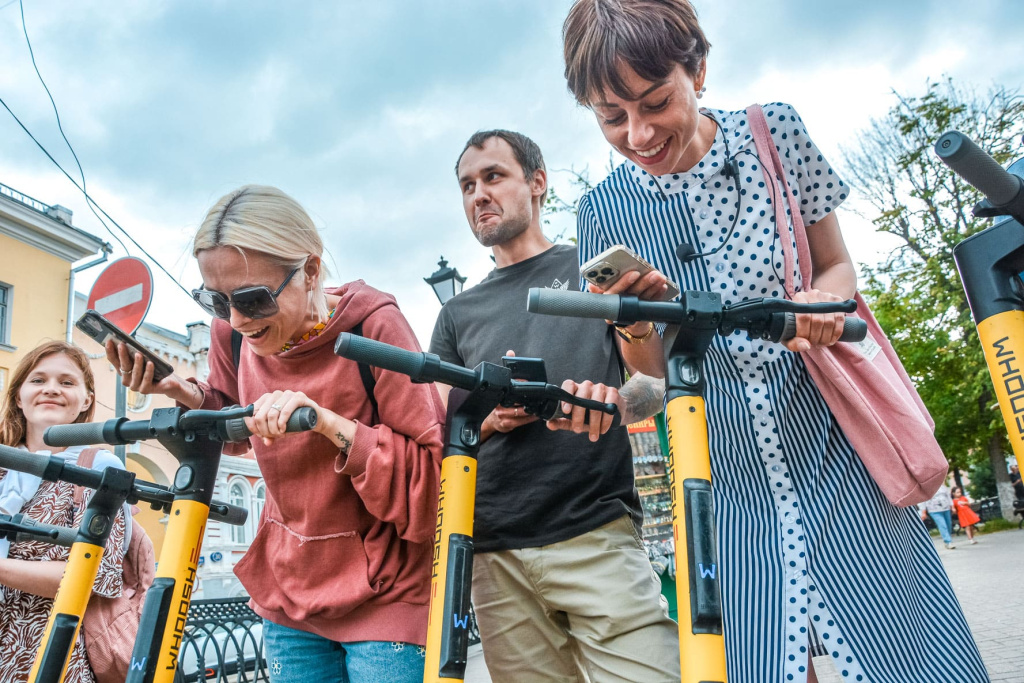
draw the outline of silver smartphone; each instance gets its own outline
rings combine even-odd
[[[584,264],[581,269],[581,277],[603,289],[607,289],[622,277],[626,272],[637,271],[643,276],[654,270],[653,266],[624,245],[614,245],[596,256]],[[677,285],[668,279],[668,289],[663,296],[662,300],[670,300],[679,295],[680,291]]]

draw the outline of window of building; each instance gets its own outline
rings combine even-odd
[[[13,290],[13,286],[0,281],[0,345],[10,346],[11,314]]]
[[[264,483],[260,482],[255,488],[252,515],[252,529],[258,529],[259,522],[265,505],[266,495],[266,488]]]
[[[249,508],[249,502],[246,490],[239,481],[232,483],[229,489],[229,503],[247,509]],[[247,525],[229,525],[231,542],[235,544],[245,544],[248,542]]]

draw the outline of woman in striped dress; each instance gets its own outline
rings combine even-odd
[[[738,334],[716,338],[706,360],[708,418],[724,602],[727,663],[730,683],[766,683],[815,680],[809,656],[827,652],[845,682],[898,683],[982,683],[990,679],[929,536],[913,510],[892,506],[872,480],[813,383],[798,351],[838,341],[842,315],[799,316],[798,337],[782,345]],[[632,273],[608,290],[653,298],[663,292],[665,274],[686,290],[717,291],[727,304],[752,297],[784,297],[785,264],[770,205],[780,188],[766,187],[745,112],[700,109],[708,44],[687,0],[577,0],[564,25],[566,80],[578,101],[594,111],[604,136],[627,160],[579,203],[578,234],[581,263],[614,244],[626,244],[660,270],[637,281]],[[763,109],[806,226],[815,281],[802,284],[799,263],[790,263],[799,301],[833,301],[852,297],[857,276],[832,211],[847,197],[846,187],[822,157],[792,106],[776,103]],[[651,344],[622,343],[626,360],[644,373],[664,374],[661,344],[655,334]],[[934,638],[933,614],[951,614],[952,638]],[[627,328],[627,339],[644,339],[651,330],[649,321]],[[678,244],[691,244],[697,256],[684,262],[675,255]],[[789,225],[781,233],[792,240]]]

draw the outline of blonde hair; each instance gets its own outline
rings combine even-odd
[[[308,214],[297,201],[279,189],[271,186],[245,185],[221,197],[208,212],[193,240],[193,256],[204,250],[224,246],[259,253],[286,270],[302,267],[310,256],[316,256],[320,261],[319,272],[310,294],[310,300],[313,311],[319,320],[326,320],[328,312],[323,280],[327,273],[323,258],[323,243],[319,232]]]
[[[31,372],[46,357],[60,353],[66,355],[78,368],[83,374],[85,387],[90,397],[95,397],[94,377],[86,354],[77,347],[62,341],[52,341],[40,345],[28,353],[17,365],[10,382],[4,392],[3,403],[0,413],[0,444],[13,447],[23,443],[27,430],[27,421],[22,410],[17,404],[17,395]],[[73,423],[87,422],[92,419],[95,407],[94,399],[88,407],[79,414]]]

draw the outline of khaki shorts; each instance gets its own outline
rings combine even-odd
[[[660,592],[661,587],[630,517],[625,516],[602,527],[563,542],[535,548],[479,553],[474,557],[473,598],[486,664],[494,683],[586,682],[676,683],[680,682],[678,625],[668,617],[667,604]]]

